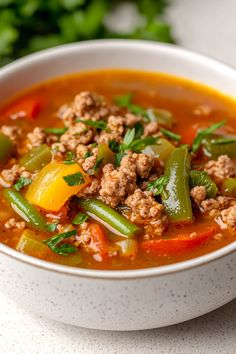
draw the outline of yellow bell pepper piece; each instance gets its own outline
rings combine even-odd
[[[60,163],[54,162],[47,165],[39,172],[37,176],[33,181],[28,190],[25,196],[28,201],[46,210],[54,211],[58,211],[65,203],[71,196],[75,195],[88,184],[90,183],[90,178],[88,174],[86,174],[78,164],[67,165]],[[77,173],[81,173],[83,177],[84,183],[76,185],[71,186],[67,184],[63,177],[64,177],[76,174]]]

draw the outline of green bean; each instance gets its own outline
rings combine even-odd
[[[46,222],[36,207],[31,204],[18,192],[12,189],[5,189],[4,191],[4,195],[6,199],[10,204],[13,210],[22,218],[33,228],[38,230],[45,231],[46,229]]]
[[[192,188],[196,186],[202,186],[206,187],[206,194],[207,198],[215,198],[216,194],[217,194],[218,190],[216,183],[211,179],[207,172],[203,171],[191,171],[190,174],[190,187]]]
[[[236,142],[233,142],[233,140],[229,140],[229,137],[223,137],[218,135],[213,135],[203,140],[203,151],[205,155],[211,158],[216,159],[221,155],[227,155],[232,158],[236,158]],[[220,143],[220,141],[224,142],[224,139],[226,143]]]
[[[134,224],[127,219],[116,211],[99,200],[95,199],[88,199],[84,200],[82,199],[78,199],[78,202],[81,207],[88,212],[92,214],[93,214],[116,230],[120,232],[122,235],[127,237],[128,238],[132,238],[139,230],[139,228]]]
[[[180,147],[173,150],[167,161],[164,174],[168,179],[165,190],[162,194],[162,200],[169,218],[173,222],[184,222],[193,220],[191,201],[190,197],[189,182],[190,163],[190,159],[189,154],[187,148]]]

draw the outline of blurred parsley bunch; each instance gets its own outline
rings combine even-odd
[[[128,33],[122,33],[111,31],[104,20],[108,14],[112,13],[113,9],[125,1],[109,0],[0,0],[0,66],[24,55],[43,49],[66,43],[84,40],[100,38],[126,38],[155,40],[165,42],[173,42],[170,26],[163,19],[163,15],[167,5],[167,0],[144,0],[130,1],[136,6],[138,11],[143,18],[142,23]]]

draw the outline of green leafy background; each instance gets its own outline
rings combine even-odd
[[[106,26],[104,20],[105,16],[112,12],[113,8],[125,1],[103,0],[0,0],[0,67],[15,59],[32,52],[70,42],[100,38],[126,38],[155,40],[165,42],[174,42],[169,24],[164,19],[165,10],[168,5],[167,0],[143,0],[131,1],[137,8],[144,20],[142,24],[138,26],[128,33],[112,33]]]

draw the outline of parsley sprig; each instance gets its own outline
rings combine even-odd
[[[32,180],[30,178],[20,177],[14,185],[14,189],[17,191],[18,191],[25,187],[26,186],[31,184],[32,182]]]
[[[226,121],[225,120],[212,125],[206,129],[202,130],[199,131],[196,136],[193,142],[191,150],[191,153],[196,153],[199,149],[203,140],[208,136],[214,132],[216,130],[225,125]]]
[[[163,176],[160,177],[153,181],[148,183],[146,188],[147,190],[152,192],[154,196],[157,196],[163,194],[165,191],[165,186],[167,185],[168,181],[168,177],[163,175]]]
[[[181,140],[181,135],[175,133],[169,130],[162,128],[160,128],[160,130],[163,134],[164,135],[168,138],[169,138],[178,142]]]
[[[123,142],[122,144],[118,145],[119,146],[110,143],[111,148],[115,146],[118,151],[115,157],[115,161],[117,166],[119,166],[122,159],[126,152],[130,150],[138,153],[142,151],[146,146],[156,144],[159,138],[150,136],[144,138],[140,138],[136,139],[135,136],[136,133],[135,128],[131,128],[133,129],[128,129],[124,137]]]
[[[77,119],[76,122],[81,122],[87,125],[95,128],[101,130],[106,130],[107,126],[107,122],[103,120],[95,121],[87,119],[83,120],[81,119]]]
[[[47,245],[53,252],[59,254],[59,255],[68,256],[68,255],[77,251],[77,248],[67,243],[62,243],[62,241],[63,241],[71,237],[71,236],[75,236],[77,233],[77,231],[76,230],[72,230],[67,232],[56,235],[48,239],[43,241],[43,243]]]

